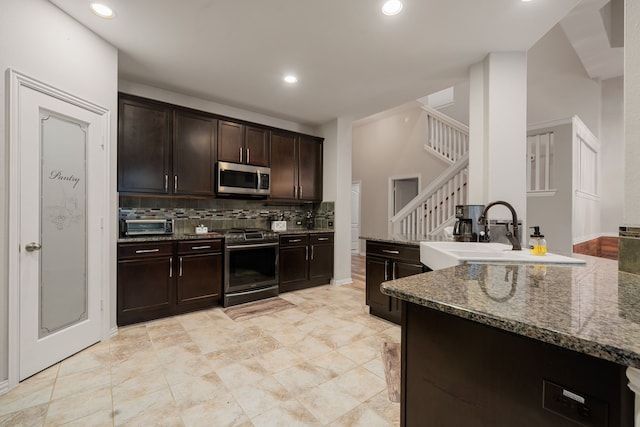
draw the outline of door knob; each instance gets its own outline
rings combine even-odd
[[[33,242],[32,242],[25,245],[25,250],[29,252],[31,252],[36,251],[41,249],[41,245],[37,243]]]

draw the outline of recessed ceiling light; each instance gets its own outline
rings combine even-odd
[[[399,0],[387,0],[382,7],[382,13],[386,15],[390,16],[398,14],[402,10],[403,6],[402,2]]]
[[[285,75],[283,79],[286,83],[292,84],[297,83],[298,80],[296,76],[294,75],[288,74],[290,75]]]
[[[91,11],[98,16],[107,19],[111,19],[115,17],[115,12],[109,7],[103,4],[99,3],[92,3],[90,6]]]

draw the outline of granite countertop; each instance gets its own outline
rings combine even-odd
[[[379,233],[381,234],[360,235],[359,239],[363,240],[380,242],[384,243],[403,244],[419,246],[420,241],[442,241],[447,240],[444,236],[438,235],[408,234]]]
[[[169,235],[148,235],[136,237],[119,237],[117,241],[120,243],[138,243],[158,241],[192,240],[223,238],[222,231],[214,231],[212,232],[203,234],[183,233],[176,233]],[[334,232],[334,229],[315,229],[311,230],[305,229],[291,229],[293,230],[280,231],[276,234],[308,234]]]
[[[466,264],[382,283],[381,289],[385,294],[437,310],[568,349],[625,365],[640,368],[640,276],[619,271],[617,261],[574,254],[573,256],[586,260],[588,264],[580,266],[506,264]]]

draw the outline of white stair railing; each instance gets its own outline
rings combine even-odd
[[[469,145],[468,137],[469,133],[468,126],[451,118],[436,110],[427,106],[422,106],[423,110],[427,112],[427,142],[424,146],[425,150],[429,151],[436,156],[451,164],[455,162],[468,151]]]
[[[437,233],[446,225],[451,223],[451,219],[455,216],[455,206],[459,204],[466,204],[468,199],[467,184],[469,157],[468,152],[465,153],[436,179],[432,182],[390,220],[389,225],[389,233],[394,234],[402,234],[408,236],[423,236]]]

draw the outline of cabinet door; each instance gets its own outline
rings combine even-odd
[[[121,98],[119,104],[118,155],[118,192],[169,194],[170,159],[171,155],[170,151],[172,112],[170,108],[157,104]]]
[[[333,275],[333,244],[317,244],[315,245],[310,245],[309,276],[309,280],[326,278],[328,282]]]
[[[370,307],[371,314],[379,315],[384,317],[389,311],[390,305],[390,298],[381,292],[380,286],[383,281],[390,280],[389,271],[389,260],[375,257],[366,257],[366,302]]]
[[[308,245],[301,246],[281,247],[279,250],[279,275],[280,291],[287,291],[292,289],[293,285],[307,281],[308,251]]]
[[[322,179],[323,181],[322,170],[322,144],[314,139],[302,136],[299,140],[299,153],[298,157],[299,163],[298,169],[299,173],[299,192],[298,197],[300,200],[321,201],[323,196],[322,191]]]
[[[214,196],[214,167],[215,157],[214,153],[215,145],[214,141],[215,135],[215,120],[205,116],[199,116],[184,112],[176,111],[174,121],[173,170],[173,193],[179,195]]]
[[[270,167],[270,135],[268,130],[259,127],[245,126],[245,161],[247,164],[266,167]]]
[[[173,283],[173,268],[171,255],[159,258],[148,258],[118,261],[117,302],[117,325],[123,325],[152,319],[169,315],[171,307]]]
[[[423,272],[423,265],[420,263],[413,263],[396,261],[393,263],[394,271],[393,277],[396,279],[407,277],[412,275],[419,274]]]
[[[227,121],[219,121],[218,126],[218,160],[223,161],[237,163],[243,163],[245,155],[243,144],[243,134],[244,126],[238,123]]]
[[[222,254],[209,253],[210,254],[181,255],[178,258],[177,300],[179,305],[198,303],[209,303],[213,305],[220,300],[222,287]]]
[[[296,198],[298,184],[297,179],[296,150],[296,137],[292,134],[273,133],[271,139],[271,193],[270,197],[274,199],[287,199],[291,200]]]
[[[398,261],[394,261],[392,265],[393,271],[392,278],[397,279],[413,275],[423,273],[423,267],[421,263],[415,263]],[[396,298],[390,297],[390,309],[389,320],[390,320],[396,323],[400,323],[402,316],[402,301]]]

